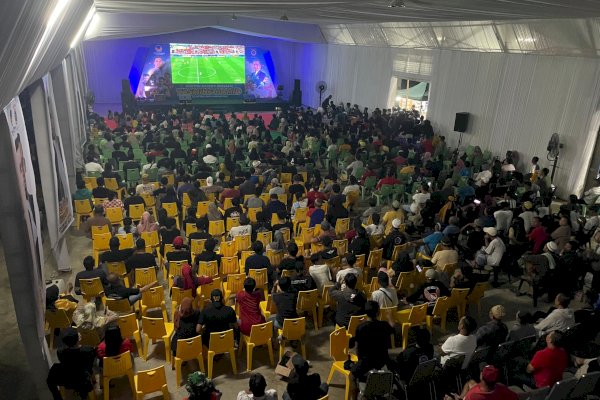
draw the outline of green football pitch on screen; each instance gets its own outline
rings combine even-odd
[[[245,81],[245,57],[171,57],[172,81],[173,84],[243,84]]]

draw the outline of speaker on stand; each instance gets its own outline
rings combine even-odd
[[[469,113],[467,112],[457,112],[455,118],[454,128],[453,130],[460,133],[458,145],[458,149],[461,146],[462,142],[463,133],[467,131],[468,127],[469,119]]]
[[[291,96],[290,102],[292,106],[296,106],[297,107],[301,106],[302,102],[302,92],[300,89],[300,81],[299,79],[295,79],[294,84],[294,89]]]

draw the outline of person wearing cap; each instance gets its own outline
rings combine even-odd
[[[425,271],[426,282],[422,283],[414,292],[405,299],[405,303],[412,304],[416,303],[418,301],[423,301],[428,303],[428,315],[431,315],[436,302],[439,297],[452,295],[446,285],[439,281],[437,272],[432,268]]]
[[[392,221],[392,230],[387,235],[384,239],[381,246],[383,249],[383,258],[386,260],[392,260],[393,253],[395,246],[401,245],[407,242],[407,238],[405,234],[400,231],[401,223],[400,219],[397,218]]]
[[[360,315],[364,313],[364,309],[367,299],[364,293],[356,288],[358,279],[356,275],[352,274],[347,274],[344,278],[343,284],[337,283],[329,289],[329,293],[332,300],[336,301],[337,305],[335,316],[335,321],[338,326],[348,327],[351,316],[356,315]]]
[[[273,178],[270,183],[271,187],[268,192],[270,196],[274,194],[278,195],[283,194],[286,192],[280,184],[278,178]]]
[[[67,347],[57,350],[57,357],[60,363],[55,363],[50,369],[47,379],[47,385],[55,400],[63,398],[58,388],[60,386],[65,388],[74,390],[82,399],[88,397],[88,394],[94,390],[93,377],[93,367],[96,356],[95,348],[80,344],[80,337],[76,329],[70,327],[63,330],[62,342]]]
[[[536,214],[533,210],[533,203],[530,201],[525,201],[522,205],[523,212],[518,216],[523,219],[526,234],[530,231],[532,225],[532,221]]]
[[[405,212],[401,209],[401,205],[399,201],[395,200],[392,203],[392,210],[387,211],[383,216],[382,222],[385,226],[385,235],[389,234],[393,228],[393,224],[394,220],[399,220],[401,225],[405,220]]]
[[[123,262],[127,260],[134,253],[134,249],[120,249],[120,242],[119,237],[115,236],[109,239],[109,250],[100,254],[99,261],[100,264],[118,262]]]
[[[475,332],[477,325],[476,320],[469,316],[463,316],[458,323],[458,334],[448,337],[441,347],[442,356],[440,362],[443,366],[449,359],[464,355],[465,357],[462,366],[463,370],[467,368],[477,347],[477,338],[471,333]]]
[[[490,346],[491,349],[495,349],[500,344],[505,342],[508,334],[508,328],[502,321],[506,314],[504,307],[501,305],[495,305],[490,310],[489,315],[490,321],[483,325],[474,333],[477,340],[477,344],[479,347]]]
[[[495,277],[494,281],[497,281],[497,272],[504,254],[506,250],[506,246],[502,240],[498,235],[496,228],[492,227],[482,228],[486,235],[485,240],[485,245],[477,252],[475,260],[478,267],[482,268],[485,266],[490,266],[494,268]]]
[[[178,236],[174,238],[172,243],[175,250],[167,253],[166,252],[165,259],[165,266],[167,267],[169,262],[182,261],[187,261],[188,264],[192,264],[191,254],[189,250],[184,247],[184,242],[182,236]]]
[[[224,187],[221,185],[214,184],[213,178],[210,176],[206,178],[206,186],[202,186],[201,189],[205,193],[207,194],[212,193],[219,193],[223,191]]]
[[[482,370],[480,374],[480,381],[478,384],[476,381],[472,380],[466,383],[461,394],[445,395],[444,400],[458,400],[462,399],[467,400],[517,400],[519,396],[503,384],[498,382],[500,375],[500,371],[492,365],[487,365]]]
[[[223,294],[220,289],[213,289],[210,295],[210,304],[204,307],[198,320],[199,329],[202,333],[202,341],[204,346],[209,347],[210,334],[214,332],[222,332],[231,329],[238,329],[237,317],[233,308],[224,304]]]
[[[546,347],[536,352],[527,366],[525,371],[515,374],[514,381],[532,388],[552,387],[557,382],[562,381],[564,372],[569,364],[569,355],[560,345],[563,334],[559,331],[552,331],[545,337]]]

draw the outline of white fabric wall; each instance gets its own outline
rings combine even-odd
[[[550,57],[546,56],[475,53],[443,50],[434,52],[434,57],[428,117],[439,134],[445,135],[450,144],[456,146],[460,134],[453,132],[455,113],[464,111],[471,113],[468,133],[463,134],[463,146],[473,144],[502,157],[507,150],[516,150],[525,164],[534,155],[540,156],[542,166],[550,167],[550,162],[546,160],[546,147],[552,133],[558,132],[564,144],[554,181],[558,188],[558,195],[563,198],[571,193],[579,194],[583,191],[586,172],[593,150],[600,124],[600,60],[589,58]]]

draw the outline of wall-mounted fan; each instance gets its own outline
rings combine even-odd
[[[559,137],[558,133],[553,133],[547,147],[548,154],[547,155],[547,159],[553,162],[552,168],[551,179],[552,181],[554,178],[555,171],[557,164],[559,158],[560,148],[562,148]]]
[[[323,81],[321,81],[317,82],[315,89],[319,94],[319,106],[322,102],[322,97],[323,93],[327,90],[327,83]]]

